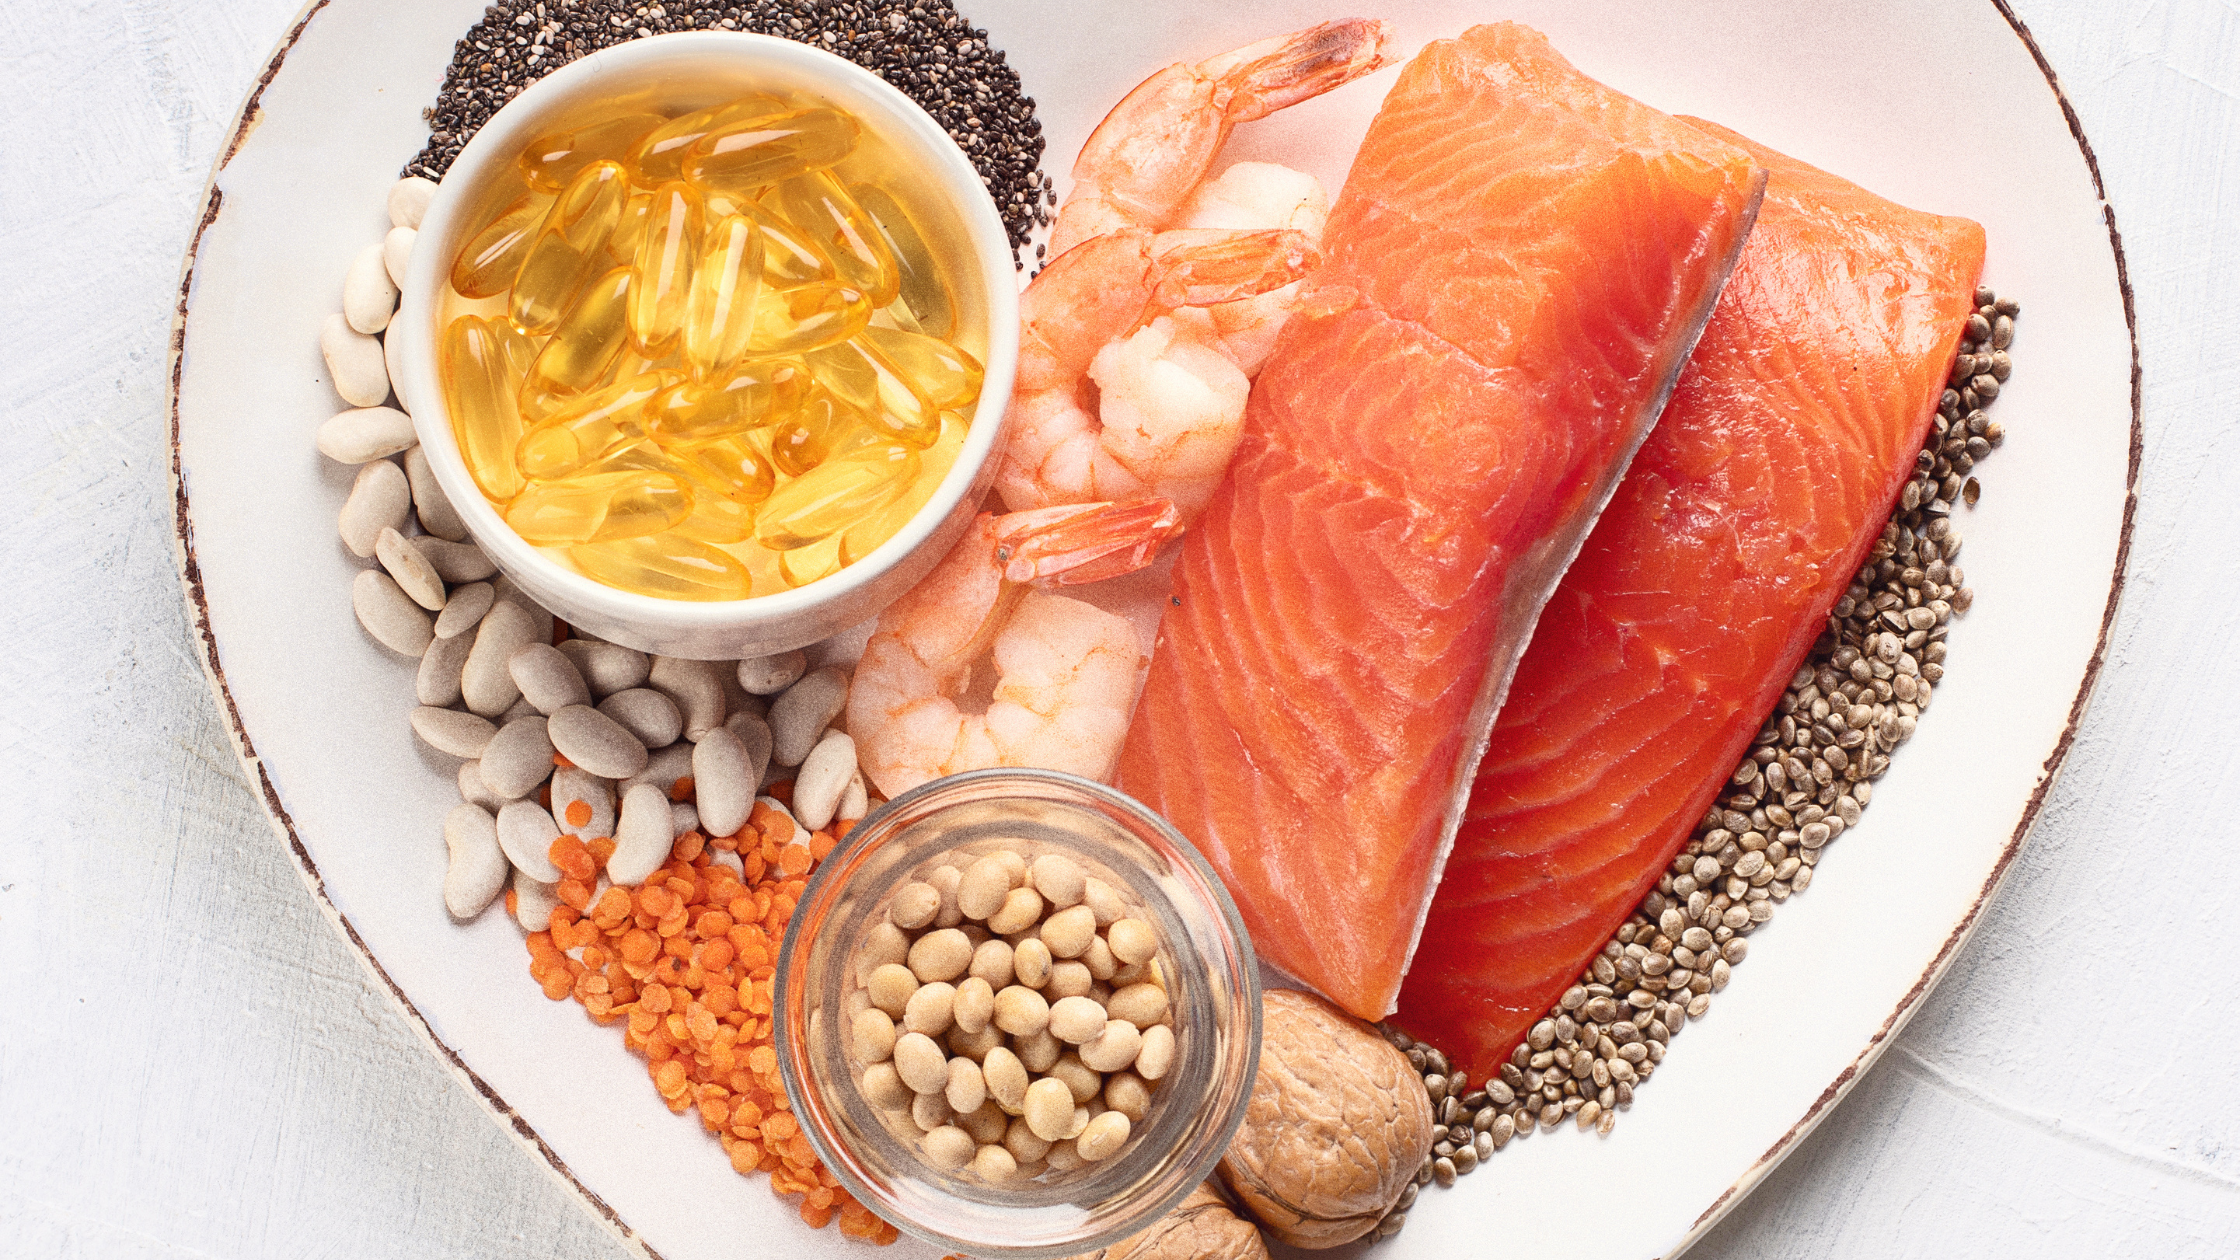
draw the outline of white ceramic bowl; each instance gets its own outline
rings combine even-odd
[[[1018,334],[1016,269],[1003,225],[978,175],[942,127],[903,94],[865,69],[808,45],[745,33],[693,32],[642,39],[593,53],[540,79],[500,110],[459,154],[423,221],[391,336],[400,337],[398,394],[410,412],[432,470],[476,540],[505,574],[557,616],[599,637],[662,655],[718,660],[767,654],[807,645],[874,615],[926,573],[961,535],[989,484],[1015,368]],[[512,531],[474,485],[459,454],[437,370],[437,323],[450,265],[464,240],[495,211],[508,183],[493,179],[534,136],[598,116],[658,92],[664,103],[697,109],[755,89],[800,92],[852,112],[908,160],[918,162],[934,195],[932,212],[954,216],[947,229],[926,234],[970,242],[970,255],[950,270],[961,307],[983,311],[988,334],[983,387],[962,452],[929,503],[894,537],[861,561],[802,588],[730,602],[695,602],[636,595],[589,579],[551,560]]]

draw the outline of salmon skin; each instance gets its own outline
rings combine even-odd
[[[1482,1079],[1576,980],[1667,867],[1714,801],[1882,530],[1934,414],[1980,275],[1986,242],[1977,223],[1909,210],[1714,125],[1701,128],[1751,152],[1771,173],[1756,227],[1667,411],[1542,617],[1496,725],[1400,1004],[1400,1021]]]
[[[1370,128],[1325,230],[1326,263],[1251,394],[1240,450],[1196,533],[1186,537],[1153,663],[1121,757],[1119,784],[1174,821],[1223,875],[1262,956],[1364,1019],[1390,1012],[1495,711],[1534,620],[1658,413],[1740,250],[1764,177],[1749,155],[1580,75],[1532,29],[1499,23],[1431,44],[1405,68]]]

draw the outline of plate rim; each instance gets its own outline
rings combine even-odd
[[[218,178],[261,119],[261,96],[328,0],[306,0],[254,79],[227,130],[225,144],[211,166],[182,263],[166,350],[165,417],[175,567],[191,622],[191,643],[225,722],[229,742],[253,782],[264,813],[319,909],[378,988],[384,991],[421,1041],[467,1087],[485,1114],[541,1164],[592,1218],[645,1260],[662,1258],[622,1216],[576,1174],[527,1119],[441,1039],[327,894],[324,881],[262,762],[225,678],[194,546],[192,515],[182,467],[180,394],[187,321],[201,244],[224,207]],[[2086,166],[2107,232],[2128,339],[2130,411],[2124,498],[2116,550],[2098,633],[2065,721],[2024,808],[1965,913],[1872,1037],[1791,1126],[1700,1213],[1663,1260],[1685,1252],[1743,1199],[1827,1117],[1908,1023],[1965,945],[2010,871],[2062,770],[2100,679],[2127,579],[2143,455],[2142,378],[2135,301],[2123,242],[2094,148],[2050,61],[2009,0],[1988,0],[2028,53],[2050,90]]]

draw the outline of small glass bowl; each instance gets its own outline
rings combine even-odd
[[[1195,849],[1165,821],[1119,792],[1074,775],[1032,769],[995,769],[950,776],[903,794],[866,819],[818,868],[790,922],[776,967],[775,1037],[782,1077],[796,1118],[818,1156],[850,1194],[907,1233],[988,1260],[1027,1260],[1084,1254],[1138,1231],[1168,1211],[1205,1178],[1242,1122],[1256,1071],[1261,1021],[1257,966],[1246,930],[1223,886]],[[921,867],[951,849],[1003,838],[1063,851],[1141,906],[1159,932],[1170,969],[1177,1061],[1156,1089],[1150,1112],[1117,1156],[1073,1171],[999,1185],[931,1168],[862,1097],[841,1010],[856,981],[857,948],[895,890]]]

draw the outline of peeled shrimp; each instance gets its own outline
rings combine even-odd
[[[1050,250],[1057,255],[1092,237],[1128,228],[1155,229],[1169,226],[1177,209],[1203,181],[1232,127],[1326,92],[1385,65],[1388,27],[1381,21],[1348,18],[1242,46],[1196,64],[1174,64],[1152,75],[1118,103],[1086,141],[1073,170],[1074,186],[1053,229]]]
[[[1218,329],[1196,309],[1262,294],[1292,284],[1319,263],[1320,254],[1302,232],[1185,230],[1156,234],[1124,228],[1085,242],[1052,262],[1021,297],[1022,334],[1006,449],[997,473],[997,489],[1012,510],[1156,495],[1174,500],[1187,521],[1205,504],[1234,453],[1250,384],[1221,346]]]
[[[1237,230],[1288,229],[1300,232],[1319,245],[1330,211],[1330,197],[1312,175],[1273,163],[1239,161],[1198,187],[1176,214],[1174,228]],[[1267,293],[1204,307],[1210,331],[1199,338],[1215,345],[1249,378],[1255,377],[1273,350],[1276,338],[1298,302],[1300,281]]]
[[[1035,766],[1105,780],[1113,768],[1147,663],[1134,627],[1126,620],[1082,601],[1036,588],[1113,578],[1145,566],[1181,528],[1172,503],[1152,501],[1085,504],[998,516],[985,513],[938,567],[883,613],[856,667],[848,704],[848,722],[864,773],[889,797],[946,774],[997,766]],[[993,660],[993,691],[974,687],[985,657]]]

